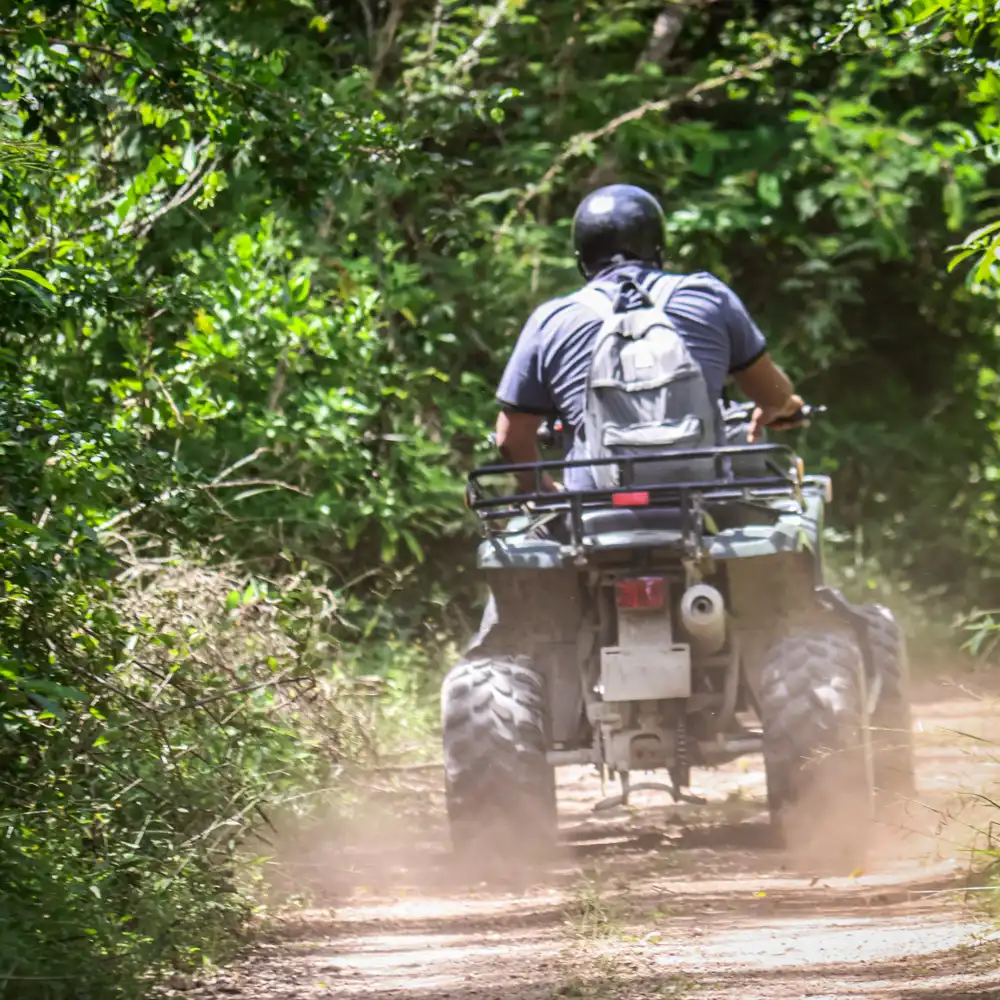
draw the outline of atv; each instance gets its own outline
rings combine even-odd
[[[447,807],[455,850],[548,854],[557,842],[556,766],[592,765],[621,781],[621,794],[596,806],[626,804],[636,787],[662,787],[677,801],[690,799],[691,768],[713,767],[753,753],[763,753],[771,828],[787,842],[791,816],[822,824],[822,805],[836,799],[849,810],[851,834],[860,837],[885,803],[912,792],[914,778],[906,651],[902,632],[887,608],[852,605],[825,583],[822,550],[824,508],[832,500],[830,478],[804,474],[803,464],[788,444],[747,444],[748,406],[727,409],[725,446],[615,460],[620,487],[601,490],[543,492],[540,475],[595,462],[548,458],[526,465],[487,465],[469,475],[465,500],[485,529],[476,559],[493,595],[479,635],[442,684],[442,715]],[[669,462],[674,472],[658,485],[635,486],[635,467],[643,461]],[[529,472],[536,480],[531,492],[511,491],[512,474]],[[634,772],[662,771],[669,780],[633,786]],[[560,442],[549,426],[540,439],[551,448]]]

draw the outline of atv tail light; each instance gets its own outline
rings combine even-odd
[[[665,579],[661,577],[642,577],[623,579],[616,582],[616,590],[617,604],[618,608],[635,609],[656,609],[664,607],[666,596],[666,586]]]
[[[620,492],[612,495],[612,504],[615,506],[647,506],[649,503],[649,493],[644,491],[639,492]]]

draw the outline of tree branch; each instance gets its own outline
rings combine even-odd
[[[263,454],[267,453],[270,449],[266,447],[260,447],[250,454],[239,460],[226,468],[215,477],[211,482],[212,485],[222,482],[226,477],[240,468],[254,461]]]
[[[59,45],[69,48],[83,49],[110,56],[118,59],[127,60],[135,58],[132,54],[121,52],[88,42],[82,42],[50,37],[46,37],[46,41],[50,46]],[[22,32],[18,29],[0,28],[0,35],[9,36],[18,36]]]
[[[371,76],[371,85],[373,90],[377,87],[393,44],[404,10],[406,0],[392,0],[390,8],[385,21],[377,33]]]
[[[197,167],[177,191],[172,198],[162,204],[143,220],[142,228],[137,232],[140,239],[145,239],[150,233],[156,221],[174,209],[181,206],[198,194],[213,171],[220,161],[218,157]]]
[[[213,702],[236,695],[250,693],[262,689],[294,684],[307,681],[315,687],[315,677],[311,675],[295,675],[293,676],[281,676],[256,683],[243,685],[208,696],[196,701],[186,702],[157,710],[159,714],[163,715],[205,707]]]
[[[179,426],[185,427],[185,421],[166,385],[159,374],[153,371],[152,376],[163,393]]]
[[[462,74],[472,69],[478,62],[481,56],[481,51],[488,41],[495,28],[507,13],[511,6],[511,0],[500,0],[486,19],[481,32],[473,41],[465,52],[460,55],[452,65],[451,71],[457,74]]]
[[[148,503],[144,502],[139,503],[130,508],[120,512],[96,527],[98,533],[107,533],[113,528],[150,506],[155,505],[168,499],[181,491],[182,487],[172,487],[161,492],[158,496]]]
[[[435,6],[432,18],[432,22],[426,54],[426,58],[432,58],[436,51],[441,26],[444,19],[444,0],[436,0]]]
[[[659,100],[646,102],[618,116],[592,132],[577,135],[568,142],[538,183],[528,188],[517,207],[518,214],[522,213],[530,202],[547,190],[552,181],[570,160],[583,154],[588,145],[611,135],[624,125],[641,119],[648,114],[667,111],[677,104],[692,100],[704,93],[724,86],[729,83],[751,76],[768,68],[778,60],[778,53],[773,53],[755,62],[739,67],[730,73],[699,82],[683,93]]]
[[[288,490],[306,496],[312,496],[311,492],[283,481],[268,479],[245,479],[219,482],[214,481],[203,488],[211,490],[228,487],[241,487],[268,486]]]
[[[166,489],[150,501],[138,503],[132,507],[118,513],[96,527],[96,531],[101,534],[107,534],[118,525],[144,510],[167,500],[187,488],[183,486],[175,486]],[[197,487],[206,491],[221,487],[242,484],[238,482],[228,481],[225,478],[238,469],[252,462],[262,455],[270,451],[268,447],[261,447],[228,467],[207,484],[202,484]],[[282,483],[281,486],[299,492],[303,492],[296,487]]]

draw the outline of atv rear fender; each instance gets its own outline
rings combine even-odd
[[[703,538],[704,549],[709,558],[720,561],[806,553],[820,561],[825,496],[815,488],[802,491],[805,509],[782,514],[774,524],[751,525],[729,528]],[[507,533],[489,537],[480,544],[477,555],[478,568],[488,571],[523,570],[541,571],[565,569],[574,565],[574,555],[570,547],[553,540],[534,538],[527,535],[531,522],[525,518],[511,522]],[[671,530],[644,531],[608,532],[590,535],[584,540],[584,549],[595,554],[622,549],[682,549],[683,533]],[[817,571],[817,583],[821,582],[821,573]]]

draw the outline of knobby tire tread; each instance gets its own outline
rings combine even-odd
[[[442,715],[447,805],[454,847],[460,854],[479,850],[502,854],[512,849],[527,855],[545,854],[555,844],[557,825],[554,770],[547,761],[548,725],[545,678],[525,657],[490,656],[471,657],[459,663],[447,676],[442,688]]]
[[[784,636],[772,646],[761,673],[760,702],[769,811],[779,839],[786,839],[786,814],[809,794],[818,803],[848,792],[866,812],[871,800],[871,779],[865,723],[864,686],[860,649],[848,635],[834,632],[800,630]]]

